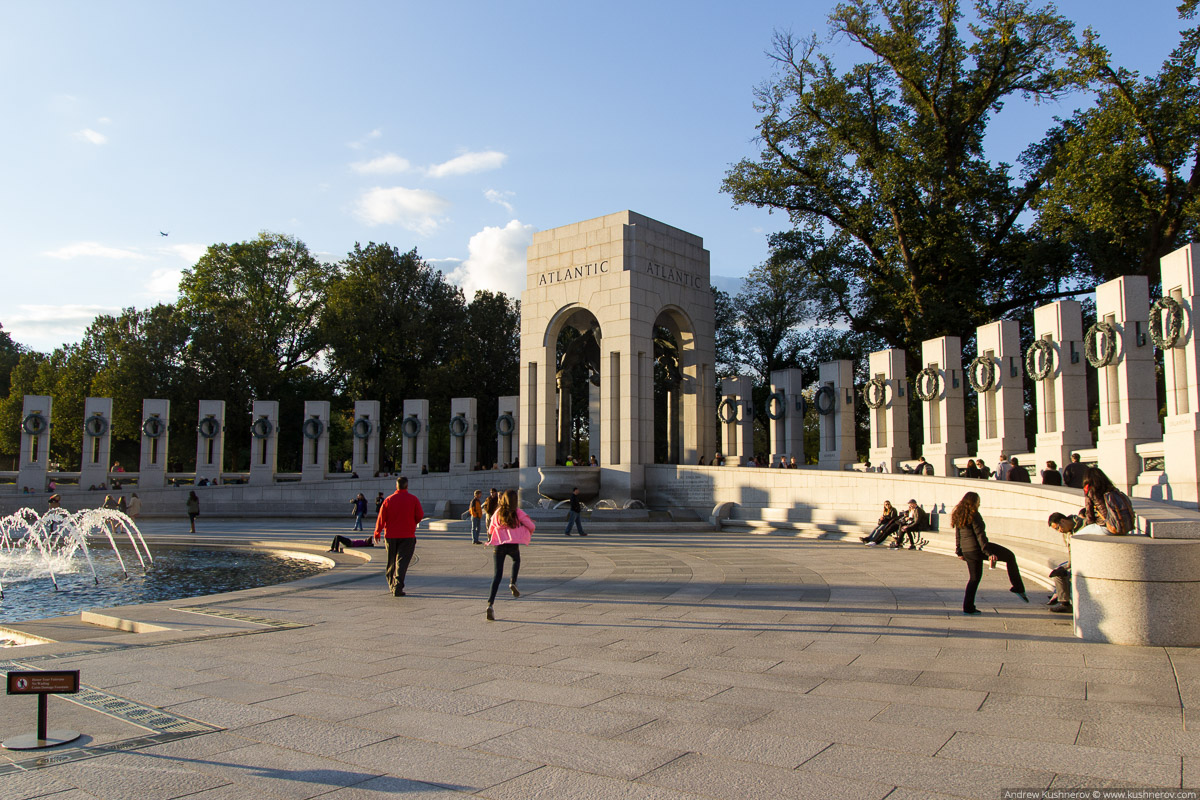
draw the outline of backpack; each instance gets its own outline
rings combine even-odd
[[[1107,493],[1104,498],[1105,506],[1105,526],[1111,535],[1122,535],[1135,532],[1136,528],[1134,518],[1134,514],[1130,499],[1124,494],[1116,489]]]

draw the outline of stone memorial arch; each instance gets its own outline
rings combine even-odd
[[[527,258],[527,284],[522,296],[520,393],[520,446],[521,486],[527,491],[537,486],[545,470],[564,463],[581,438],[574,428],[572,396],[579,403],[584,393],[577,382],[587,381],[587,453],[573,453],[584,464],[594,455],[599,465],[599,497],[617,500],[644,499],[644,467],[658,460],[685,465],[712,460],[715,448],[714,322],[708,256],[701,238],[628,210],[534,234]]]

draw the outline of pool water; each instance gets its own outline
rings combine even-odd
[[[144,573],[136,557],[122,551],[129,577],[124,577],[112,550],[96,548],[92,553],[99,584],[94,579],[82,555],[74,559],[74,572],[57,575],[58,592],[49,577],[4,582],[0,610],[0,624],[74,614],[87,610],[209,595],[277,584],[315,575],[328,568],[328,563],[261,550],[219,550],[204,548],[167,548],[153,550],[154,560]]]

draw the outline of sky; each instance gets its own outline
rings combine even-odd
[[[730,165],[756,154],[753,89],[773,74],[767,53],[774,30],[825,37],[833,2],[614,0],[606,2],[243,2],[0,2],[0,293],[0,324],[16,341],[43,352],[79,340],[95,315],[176,300],[179,276],[212,244],[250,240],[263,231],[291,234],[324,260],[336,262],[358,243],[387,242],[403,250],[414,248],[471,296],[480,287],[518,295],[524,284],[525,250],[534,232],[629,209],[703,237],[716,285],[736,292],[740,278],[768,257],[767,235],[789,227],[785,217],[754,208],[735,208],[719,186]],[[1153,74],[1179,39],[1175,3],[1065,0],[1057,8],[1080,27],[1093,26],[1121,65]],[[1043,106],[1009,103],[989,128],[988,156],[1010,162],[1053,123],[1090,100],[1081,95]],[[843,40],[827,46],[849,64],[858,58]]]

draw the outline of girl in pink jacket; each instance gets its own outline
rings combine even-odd
[[[489,529],[489,545],[494,547],[494,574],[485,618],[490,621],[494,620],[493,605],[503,574],[504,560],[506,556],[513,560],[510,589],[514,597],[519,597],[520,593],[516,584],[520,566],[520,544],[530,544],[531,536],[536,526],[526,513],[518,507],[517,492],[509,489],[502,495],[496,512],[492,517]]]

